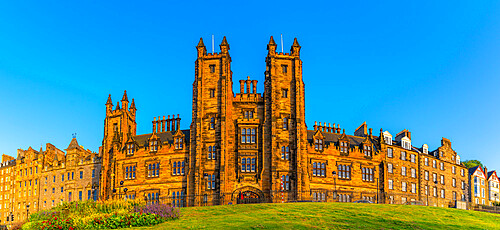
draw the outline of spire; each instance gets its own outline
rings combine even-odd
[[[227,45],[228,46],[229,45],[225,36],[224,35],[222,42],[221,41],[221,46]]]
[[[126,90],[125,89],[124,94],[121,101],[127,101],[128,103],[128,99]]]
[[[111,94],[109,94],[106,104],[106,105],[111,104],[112,104]]]
[[[270,51],[268,52],[274,54],[276,52],[276,48],[277,46],[273,38],[273,35],[272,37],[271,35],[270,40],[267,46],[267,50]]]
[[[272,35],[270,38],[269,45],[276,45],[275,41],[274,40]]]
[[[117,102],[116,109],[117,110],[119,110],[120,109],[119,102]]]
[[[198,47],[205,47],[204,42],[203,44],[203,40],[201,37],[197,46]]]
[[[230,50],[229,45],[225,36],[224,36],[222,41],[220,45],[221,54],[222,53],[228,53],[229,48]]]
[[[298,56],[300,55],[300,51],[301,47],[298,42],[296,37],[295,39],[294,37],[294,41],[292,46],[290,50],[292,55],[294,56]]]
[[[201,37],[200,40],[197,46],[196,46],[198,57],[205,55],[206,55],[206,48],[203,42],[203,40]]]
[[[130,110],[133,110],[131,109],[136,110],[134,98],[133,98],[130,106]]]

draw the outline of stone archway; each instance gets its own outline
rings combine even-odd
[[[265,197],[261,190],[253,187],[247,186],[235,190],[232,195],[232,200],[237,204],[243,204],[258,203],[262,203],[266,202]]]

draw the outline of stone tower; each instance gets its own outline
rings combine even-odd
[[[197,48],[197,58],[195,62],[195,79],[193,85],[193,101],[191,131],[191,147],[190,166],[188,182],[188,194],[200,194],[195,197],[190,197],[188,203],[198,205],[203,202],[207,202],[217,204],[223,202],[221,194],[225,192],[225,187],[227,176],[228,167],[232,165],[226,155],[233,151],[233,147],[227,143],[234,143],[234,138],[230,133],[234,129],[231,124],[232,104],[233,96],[232,85],[231,58],[229,54],[229,46],[225,36],[220,45],[220,53],[207,53],[206,48],[201,37]]]
[[[116,168],[115,163],[117,154],[121,154],[124,143],[131,137],[136,135],[136,109],[134,100],[133,98],[129,108],[129,103],[126,91],[125,91],[121,101],[121,107],[118,101],[114,110],[112,105],[111,95],[109,95],[106,105],[106,116],[104,122],[104,133],[101,151],[100,154],[102,158],[102,167],[100,179],[100,199],[111,199],[116,185],[114,177],[115,179]]]
[[[305,122],[305,107],[304,90],[305,88],[302,77],[302,62],[300,58],[300,45],[295,37],[290,53],[276,53],[277,46],[272,36],[267,46],[268,54],[266,58],[265,85],[264,99],[265,103],[264,140],[264,153],[266,153],[264,165],[263,181],[269,181],[263,188],[276,191],[281,190],[281,182],[283,181],[284,190],[296,191],[298,193],[289,193],[288,196],[299,198],[305,195],[301,192],[309,189],[309,181],[307,171],[307,128]],[[285,154],[281,154],[284,150]]]

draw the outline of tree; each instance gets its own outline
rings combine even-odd
[[[480,166],[483,168],[484,168],[483,164],[478,160],[467,160],[462,162],[467,168],[471,168],[479,165]]]

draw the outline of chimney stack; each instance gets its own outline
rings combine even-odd
[[[244,92],[244,88],[245,80],[239,80],[240,84],[240,94],[243,94]]]

